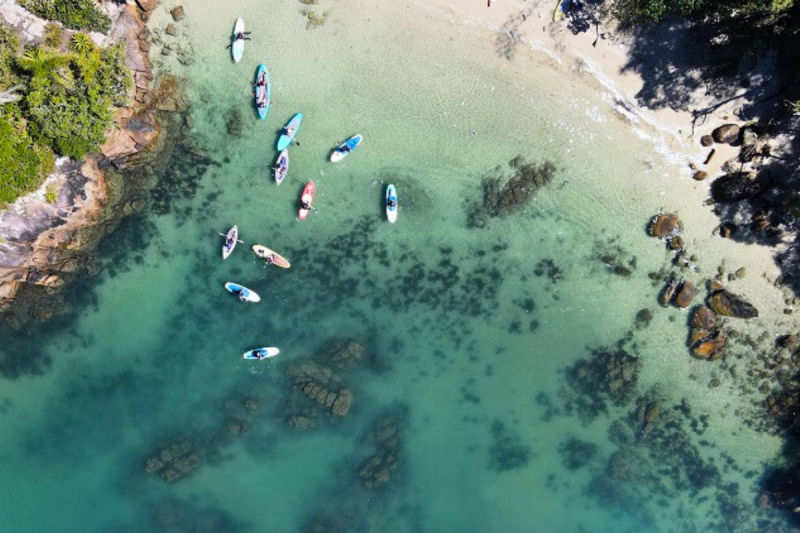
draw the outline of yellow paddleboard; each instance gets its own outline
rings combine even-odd
[[[290,268],[290,263],[283,256],[264,246],[260,245],[254,245],[252,248],[254,253],[259,257],[268,261],[272,260],[271,264],[283,268]]]

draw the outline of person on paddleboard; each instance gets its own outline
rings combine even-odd
[[[305,210],[309,210],[311,209],[311,205],[310,203],[303,200],[301,200],[300,205],[301,209]]]
[[[265,258],[266,262],[269,264],[273,264],[275,261],[275,256],[272,254],[268,254]]]
[[[387,201],[387,206],[391,208],[395,206],[395,204],[394,199],[390,197]]]
[[[257,358],[255,359],[261,360],[266,359],[267,355],[264,350],[260,349],[258,349],[253,351],[253,356]]]

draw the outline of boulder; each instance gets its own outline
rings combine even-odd
[[[793,334],[788,334],[790,335],[785,335],[779,338],[777,344],[781,347],[793,352],[800,348],[800,336]]]
[[[709,299],[709,306],[713,311],[719,315],[731,317],[748,319],[758,317],[758,310],[751,304],[726,290],[722,290],[712,295]]]
[[[726,340],[725,336],[718,332],[716,335],[698,344],[692,349],[692,353],[695,357],[703,359],[715,360],[722,356],[722,350],[726,344]]]
[[[682,223],[679,217],[675,214],[659,214],[652,219],[649,230],[650,235],[658,237],[665,237],[679,232],[682,228]]]
[[[659,303],[665,307],[672,303],[681,285],[681,281],[675,278],[671,278],[663,289],[659,297]]]
[[[178,34],[178,30],[174,24],[171,23],[167,25],[165,29],[165,33],[171,36],[175,36]]]
[[[169,10],[172,17],[175,22],[179,22],[185,18],[185,11],[183,6],[179,5]]]
[[[684,238],[678,235],[672,237],[667,241],[667,245],[670,250],[677,250],[682,249],[685,243]]]
[[[700,171],[696,171],[693,175],[693,179],[697,181],[701,181],[707,179],[709,174],[705,171],[699,170]]]
[[[752,172],[735,172],[718,177],[711,185],[711,194],[714,200],[719,203],[725,203],[736,202],[757,196],[764,190],[764,185],[761,180],[757,179]]]
[[[704,147],[708,147],[712,146],[714,142],[714,138],[710,135],[703,135],[700,140],[701,145]]]
[[[156,455],[147,459],[145,463],[145,470],[147,473],[159,475],[161,478],[170,483],[177,481],[196,469],[200,466],[201,461],[199,453],[187,442],[177,442],[163,449]]]
[[[728,144],[732,144],[738,140],[740,132],[739,126],[735,124],[729,123],[716,128],[712,133],[713,138],[717,143]]]
[[[738,228],[738,225],[728,222],[719,225],[713,232],[715,234],[721,237],[726,238],[731,237],[735,233]]]
[[[707,330],[711,330],[716,327],[716,316],[706,305],[700,305],[694,309],[691,320],[691,324],[692,328],[698,328]]]
[[[688,281],[683,281],[681,284],[679,289],[676,294],[673,302],[677,307],[686,308],[692,303],[696,292],[694,285]]]

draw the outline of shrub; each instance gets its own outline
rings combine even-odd
[[[54,167],[54,156],[47,148],[40,146],[33,142],[26,131],[24,122],[14,110],[14,105],[9,104],[0,109],[0,204],[13,201],[19,196],[35,190],[39,185],[43,176],[52,171]]]
[[[111,22],[110,18],[98,10],[94,3],[90,0],[20,0],[19,4],[41,18],[60,22],[66,27],[73,30],[96,31],[107,33],[110,28]]]
[[[51,22],[46,25],[43,41],[43,44],[47,47],[58,49],[62,43],[63,33],[62,27],[55,23]]]

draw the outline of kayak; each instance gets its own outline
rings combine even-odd
[[[363,136],[359,134],[352,137],[338,146],[331,155],[330,161],[335,163],[342,160],[362,142]]]
[[[244,22],[242,18],[238,18],[235,23],[234,29],[231,37],[232,45],[231,43],[232,57],[234,62],[238,63],[242,58],[244,50],[245,39],[236,39],[237,34],[244,34],[245,30]]]
[[[276,161],[274,168],[274,172],[275,178],[277,185],[280,185],[285,178],[288,172],[289,162],[289,158],[288,149],[284,149],[279,155]]]
[[[260,301],[260,296],[253,291],[245,287],[235,283],[231,282],[224,283],[227,290],[235,295],[239,296],[240,300],[245,301],[256,303]]]
[[[274,347],[263,347],[252,350],[246,352],[242,354],[243,359],[250,360],[259,360],[273,357],[277,356],[280,352],[278,348]],[[260,351],[261,357],[257,355]]]
[[[234,225],[227,233],[225,236],[225,241],[222,247],[222,256],[223,260],[227,259],[230,255],[234,249],[238,241],[238,226]]]
[[[267,260],[269,263],[269,258],[273,258],[271,264],[283,268],[290,268],[290,262],[276,252],[262,245],[254,245],[252,248],[254,253],[260,258]]]
[[[313,202],[315,191],[315,185],[313,181],[309,181],[303,190],[301,197],[301,206],[299,210],[299,216],[300,220],[305,220],[311,210],[311,206]],[[307,210],[302,207],[304,203],[308,206]]]
[[[265,119],[269,110],[271,93],[269,76],[267,67],[263,63],[259,65],[256,74],[256,81],[254,85],[254,91],[255,103],[258,113],[260,119]]]
[[[393,184],[389,184],[386,190],[386,214],[389,222],[394,223],[397,219],[399,206],[398,203],[396,190]]]
[[[277,142],[277,150],[280,151],[285,150],[295,138],[301,124],[303,117],[302,113],[297,113],[285,126]]]

